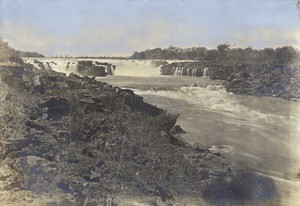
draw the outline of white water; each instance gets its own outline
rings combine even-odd
[[[208,68],[205,68],[203,72],[203,76],[206,77],[210,76],[208,74]]]
[[[152,62],[152,60],[109,60],[109,63],[116,65],[116,69],[114,73],[114,76],[126,76],[145,77],[149,77],[158,76],[160,73],[160,67],[155,67],[155,66]]]
[[[244,168],[253,172],[272,178],[281,197],[281,205],[300,205],[300,182],[297,176],[300,166],[300,103],[269,97],[261,97],[231,94],[226,92],[224,88],[218,82],[206,77],[192,77],[175,75],[175,76],[160,76],[146,78],[132,77],[114,77],[104,78],[100,80],[117,86],[135,89],[135,93],[144,97],[145,101],[165,109],[173,113],[180,113],[178,123],[187,133],[183,135],[183,138],[190,143],[198,143],[209,146],[212,152],[219,152],[231,162],[231,168]],[[194,83],[201,87],[189,87]]]
[[[261,173],[273,179],[281,196],[282,205],[300,205],[300,184],[297,176],[300,166],[300,103],[265,97],[241,96],[226,93],[221,86],[216,86],[210,85],[206,87],[182,87],[176,91],[135,90],[137,94],[144,96],[146,101],[161,106],[171,111],[180,113],[179,124],[188,132],[184,136],[190,142],[197,142],[206,145],[210,145],[213,152],[219,152],[228,158],[232,163],[233,167],[242,167],[252,171]]]
[[[78,74],[77,67],[78,61],[90,60],[94,62],[98,61],[103,63],[108,62],[116,66],[116,70],[112,71],[114,76],[139,76],[143,77],[160,76],[160,67],[157,67],[154,65],[152,60],[128,60],[106,59],[85,59],[63,58],[24,58],[24,61],[27,63],[33,64],[36,68],[41,69],[38,64],[33,61],[36,60],[43,63],[46,70],[53,70],[58,72],[65,73],[68,75],[73,72]]]
[[[41,69],[41,67],[34,61],[36,60],[40,62],[42,62],[43,65],[46,70],[53,70],[61,73],[65,73],[68,76],[71,72],[78,74],[77,66],[78,62],[78,60],[70,58],[47,58],[24,58],[24,62],[32,64],[35,67],[39,69]]]

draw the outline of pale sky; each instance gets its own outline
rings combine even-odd
[[[0,35],[16,49],[30,51],[36,51],[48,55],[91,55],[95,56],[104,55],[130,55],[136,51],[159,47],[164,48],[171,45],[181,47],[204,46],[208,48],[213,48],[222,43],[229,43],[241,47],[249,47],[257,48],[287,46],[286,45],[297,47],[298,43],[298,13],[295,0],[0,0]]]

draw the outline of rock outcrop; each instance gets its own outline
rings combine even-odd
[[[227,79],[225,85],[226,91],[238,94],[259,95],[279,97],[285,99],[300,99],[300,77],[299,68],[295,67],[277,66],[267,66],[259,67],[248,65],[243,65]]]
[[[84,76],[95,76],[97,77],[102,76],[106,76],[107,74],[106,69],[107,68],[102,65],[94,65],[92,61],[79,61],[78,64],[77,68],[79,73],[80,74]]]

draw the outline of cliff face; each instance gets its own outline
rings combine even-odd
[[[221,155],[212,153],[208,148],[199,145],[191,146],[183,142],[180,137],[174,134],[179,128],[172,129],[175,125],[177,116],[169,114],[154,106],[145,103],[141,97],[137,96],[131,91],[108,85],[87,77],[82,78],[74,74],[67,76],[51,71],[41,71],[27,66],[0,67],[1,104],[0,129],[0,147],[2,152],[0,170],[0,202],[7,205],[130,205],[134,203],[150,205],[172,205],[179,202],[189,205],[218,204],[241,204],[252,203],[256,205],[277,202],[278,196],[273,183],[270,179],[254,174],[240,171],[234,166],[229,165]]]

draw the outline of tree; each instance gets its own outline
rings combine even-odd
[[[223,44],[221,44],[217,46],[217,50],[220,54],[224,54],[226,52],[230,50],[230,45],[227,43]]]
[[[215,49],[211,50],[208,50],[207,52],[206,59],[210,61],[215,61],[217,59],[219,55],[217,50]]]
[[[10,58],[14,52],[14,50],[9,46],[8,42],[7,42],[0,37],[0,62],[3,61],[1,62],[9,61],[10,59]]]
[[[279,64],[285,65],[293,63],[297,55],[297,53],[293,47],[289,46],[284,46],[286,47],[276,48],[275,53],[276,62]]]

